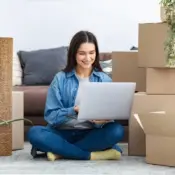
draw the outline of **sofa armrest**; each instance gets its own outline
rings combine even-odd
[[[22,91],[24,94],[24,115],[27,116],[43,116],[44,112],[45,104],[47,95],[48,87],[50,86],[34,86],[18,85],[20,86],[15,86],[13,87],[13,91]]]

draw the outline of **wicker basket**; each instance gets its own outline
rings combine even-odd
[[[0,36],[0,119],[3,120],[8,120],[12,119],[12,64],[13,46],[13,39],[11,38],[1,38]],[[12,154],[12,130],[11,125],[7,126],[0,126],[0,156],[8,156]]]

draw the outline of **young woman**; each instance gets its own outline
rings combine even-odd
[[[47,126],[34,126],[29,130],[28,135],[29,140],[33,147],[38,149],[46,153],[49,160],[55,160],[61,158],[69,159],[86,160],[120,159],[121,153],[122,152],[117,143],[123,139],[124,134],[124,130],[122,126],[116,122],[103,120],[99,121],[77,121],[77,114],[79,111],[80,96],[77,96],[77,92],[82,83],[91,82],[111,82],[111,78],[106,74],[102,70],[99,63],[99,53],[98,44],[96,38],[92,33],[85,31],[80,31],[74,35],[71,41],[68,52],[68,62],[66,68],[62,71],[56,74],[48,90],[44,117],[48,124]]]

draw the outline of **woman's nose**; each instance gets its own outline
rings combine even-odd
[[[90,55],[86,55],[86,58],[84,58],[88,61],[90,61]]]

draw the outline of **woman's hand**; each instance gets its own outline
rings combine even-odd
[[[74,110],[77,114],[79,112],[79,108],[80,107],[76,106],[75,105]]]
[[[92,123],[100,124],[104,124],[110,122],[110,120],[91,120]],[[79,106],[75,106],[74,109],[74,110],[77,114],[79,111]]]
[[[110,120],[91,120],[91,122],[98,124],[104,124],[110,122]]]

